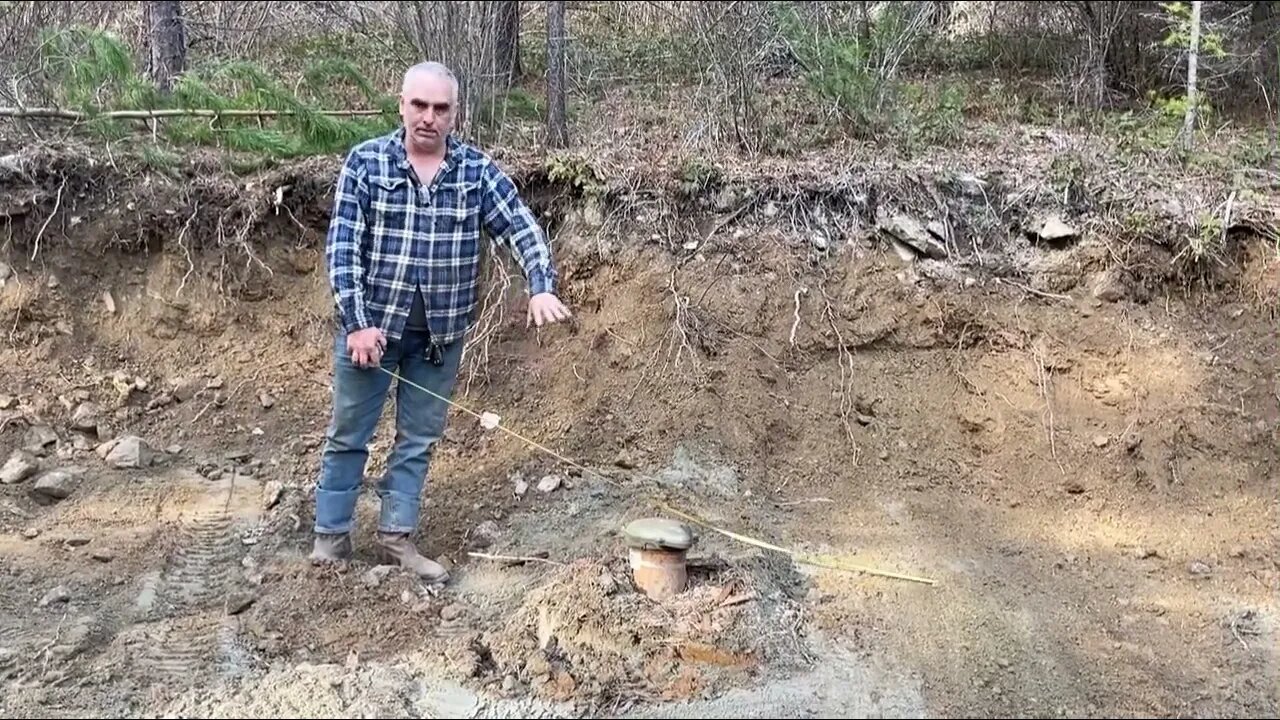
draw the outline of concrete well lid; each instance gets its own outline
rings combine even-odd
[[[624,538],[629,547],[640,549],[654,549],[687,550],[694,544],[694,534],[688,526],[678,521],[665,518],[642,518],[633,521],[624,528]]]

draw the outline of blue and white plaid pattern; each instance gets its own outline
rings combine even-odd
[[[530,295],[554,291],[557,278],[545,234],[509,177],[483,152],[450,136],[446,156],[434,186],[418,183],[408,161],[402,129],[363,142],[351,149],[339,174],[326,248],[329,278],[343,328],[348,332],[379,326],[391,341],[401,338],[418,286],[422,289],[429,326],[435,344],[448,344],[464,336],[476,306],[482,229],[495,239],[505,243],[524,270]]]

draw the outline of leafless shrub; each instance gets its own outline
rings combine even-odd
[[[765,62],[769,54],[779,46],[781,34],[767,2],[708,1],[696,3],[689,19],[694,36],[709,64],[701,73],[705,88],[713,97],[708,107],[712,114],[726,122],[733,140],[742,150],[753,154],[760,151],[765,130],[764,115],[760,100]]]
[[[317,14],[345,28],[371,37],[390,36],[394,41],[381,41],[400,61],[403,67],[425,60],[442,62],[451,68],[458,77],[460,102],[457,130],[464,135],[472,131],[471,123],[487,102],[493,108],[500,90],[505,90],[510,68],[500,67],[498,46],[502,3],[491,0],[419,0],[414,2],[380,3],[329,2],[312,4]]]

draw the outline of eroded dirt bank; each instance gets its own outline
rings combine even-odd
[[[524,161],[511,160],[554,231],[575,323],[548,331],[525,330],[518,282],[485,304],[459,399],[605,476],[584,475],[458,413],[435,463],[423,528],[425,544],[457,566],[457,582],[437,593],[373,564],[366,553],[373,495],[362,504],[361,562],[342,575],[306,566],[311,496],[328,403],[327,300],[321,253],[330,164],[320,161],[242,178],[193,165],[182,178],[135,174],[83,155],[26,154],[4,176],[6,230],[0,423],[5,465],[0,494],[0,666],[5,714],[536,716],[1070,715],[1255,716],[1276,714],[1277,422],[1274,248],[1252,234],[1268,208],[1241,195],[1227,243],[1206,263],[1189,265],[1164,196],[1146,198],[1144,234],[1117,236],[1095,195],[1017,194],[1020,182],[970,166],[929,178],[818,179],[804,169],[589,197]],[[819,569],[704,531],[689,592],[673,605],[650,604],[631,587],[618,532],[627,519],[655,513],[659,500],[776,544],[935,581],[933,585]],[[369,469],[370,489],[393,431],[384,420]],[[518,564],[475,557],[470,552],[533,557]]]

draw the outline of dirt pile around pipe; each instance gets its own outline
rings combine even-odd
[[[493,629],[455,639],[449,653],[459,673],[511,695],[528,693],[543,701],[576,703],[613,712],[641,703],[711,697],[731,688],[748,684],[760,674],[794,666],[805,658],[799,603],[789,594],[798,591],[799,583],[777,586],[779,571],[762,562],[747,567],[712,561],[690,567],[690,586],[683,594],[663,602],[653,601],[635,588],[625,559],[582,559],[555,570]],[[442,612],[447,618],[465,610],[454,608]]]

